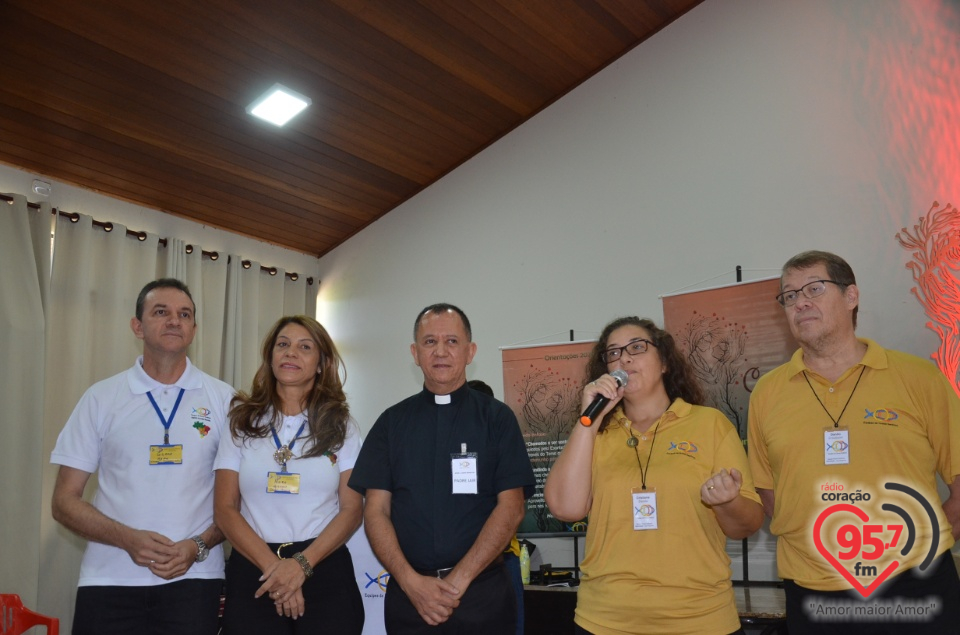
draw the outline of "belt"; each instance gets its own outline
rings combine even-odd
[[[448,576],[455,567],[446,567],[448,568],[436,569],[414,570],[420,575],[439,578],[442,579]],[[476,576],[478,577],[502,567],[504,561],[501,553],[483,570]]]

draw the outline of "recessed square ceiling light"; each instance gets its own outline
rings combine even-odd
[[[312,103],[312,100],[278,83],[272,86],[269,90],[247,107],[246,111],[253,115],[277,126],[282,126],[292,118]]]

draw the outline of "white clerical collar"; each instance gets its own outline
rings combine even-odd
[[[451,403],[452,399],[450,394],[445,395],[434,395],[435,403],[438,405],[447,405]]]

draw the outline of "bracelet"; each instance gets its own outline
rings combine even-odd
[[[312,576],[314,572],[313,568],[307,559],[302,552],[297,552],[293,554],[292,558],[296,560],[303,570],[304,574],[308,578]]]

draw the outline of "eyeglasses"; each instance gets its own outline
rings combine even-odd
[[[801,292],[806,298],[811,299],[823,295],[827,288],[825,283],[830,283],[842,287],[848,286],[832,280],[821,279],[810,282],[795,290],[784,291],[777,295],[776,299],[780,305],[786,308],[795,305],[800,296]]]
[[[624,351],[633,356],[647,352],[649,345],[657,346],[654,342],[646,339],[637,339],[622,347],[604,350],[600,355],[602,361],[607,364],[615,361],[619,359]]]

